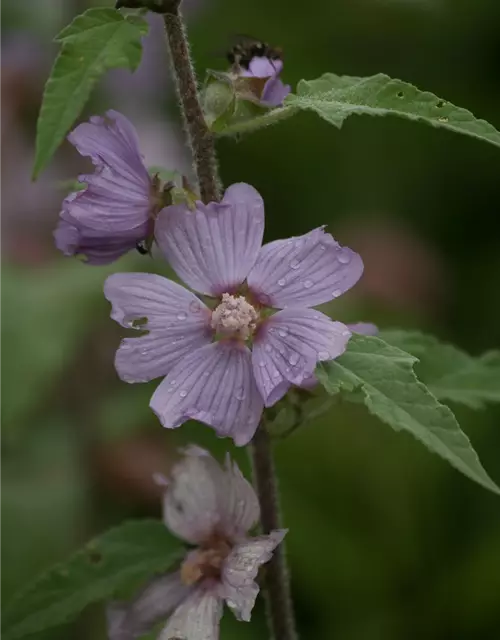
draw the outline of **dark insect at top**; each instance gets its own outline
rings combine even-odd
[[[250,62],[254,57],[265,57],[271,60],[276,60],[281,58],[282,54],[282,49],[275,47],[271,47],[269,44],[248,36],[238,36],[238,39],[232,47],[227,53],[227,58],[230,63],[238,67],[242,67],[248,70]]]

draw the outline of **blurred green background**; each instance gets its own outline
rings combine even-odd
[[[93,268],[59,257],[51,240],[66,181],[89,167],[66,142],[36,185],[30,183],[35,123],[43,85],[55,55],[52,37],[76,14],[92,4],[83,0],[47,0],[40,2],[4,0],[2,31],[2,319],[3,355],[2,583],[4,603],[26,581],[97,533],[127,517],[159,514],[159,499],[151,480],[152,471],[167,470],[175,446],[193,440],[220,455],[231,443],[216,439],[208,428],[190,424],[173,433],[162,430],[147,405],[156,383],[130,386],[117,380],[112,359],[122,331],[110,319],[101,284],[111,271],[138,269],[168,273],[164,263],[130,255],[108,268]],[[474,353],[500,345],[500,151],[479,141],[395,119],[350,118],[340,132],[312,115],[301,116],[238,141],[224,140],[218,144],[223,182],[248,181],[264,195],[267,214],[267,240],[301,233],[326,222],[336,238],[360,252],[365,262],[365,276],[354,289],[328,309],[337,319],[373,321],[385,328],[397,325],[429,331]],[[276,447],[295,600],[302,638],[321,640],[410,640],[491,640],[500,637],[500,504],[497,498],[464,478],[406,435],[396,434],[356,407],[340,407],[317,423],[304,428]],[[413,83],[474,112],[500,128],[500,2],[494,0],[254,0],[192,0],[185,7],[197,70],[225,67],[223,54],[235,34],[250,34],[284,48],[285,82],[311,79],[326,71],[366,76],[381,71]],[[125,72],[110,74],[95,93],[85,115],[113,108],[124,112],[136,124],[147,163],[189,170],[159,22],[154,20],[141,69],[134,78]],[[493,478],[500,483],[500,410],[494,407],[478,413],[456,408],[458,417]],[[103,609],[94,607],[69,627],[46,634],[42,638],[105,638]],[[251,624],[235,623],[230,613],[224,617],[222,640],[265,638],[261,604]],[[248,472],[244,451],[234,453]]]

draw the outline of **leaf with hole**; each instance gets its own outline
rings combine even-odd
[[[313,81],[301,80],[298,84],[296,94],[289,95],[285,100],[285,106],[301,110],[310,110],[340,129],[346,118],[352,115],[364,115],[381,116],[392,115],[446,129],[482,140],[500,147],[500,132],[484,120],[476,118],[470,111],[456,106],[426,91],[422,91],[410,84],[383,74],[366,77],[339,76],[331,73],[327,73]]]
[[[180,541],[172,536],[160,520],[143,520],[122,524],[90,542],[67,561],[50,569],[20,592],[3,608],[2,623],[2,639],[7,640],[18,640],[60,625],[78,616],[88,604],[112,598],[118,591],[134,589],[153,575],[168,570],[182,558],[183,548]]]
[[[500,490],[484,470],[469,440],[460,428],[455,416],[448,407],[440,403],[424,384],[418,380],[413,370],[417,358],[385,342],[377,337],[352,334],[346,352],[336,360],[321,363],[316,370],[317,377],[329,393],[333,395],[342,391],[355,393],[354,399],[358,400],[360,391],[366,406],[370,412],[395,429],[409,432],[430,450],[439,455],[468,477],[494,492],[500,494]],[[349,400],[351,395],[346,392],[345,399]]]
[[[72,23],[62,30],[55,40],[63,45],[55,62],[49,78],[46,84],[37,125],[36,148],[33,178],[37,177],[40,172],[46,165],[81,112],[97,80],[109,69],[121,67],[134,71],[140,63],[142,51],[141,38],[147,33],[148,23],[140,17],[131,15],[125,16],[113,9],[105,8],[97,8],[88,10],[74,19]]]

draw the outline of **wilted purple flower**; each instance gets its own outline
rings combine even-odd
[[[353,286],[362,275],[363,265],[359,254],[341,246],[320,227],[303,236],[272,242],[261,247],[264,229],[264,205],[261,197],[253,187],[242,183],[233,185],[227,190],[221,203],[197,204],[195,212],[182,205],[171,206],[161,211],[156,224],[155,237],[174,270],[194,291],[216,299],[210,308],[186,288],[158,275],[139,273],[113,274],[105,283],[105,295],[112,304],[112,318],[124,326],[149,330],[147,335],[123,340],[117,353],[115,363],[119,376],[127,382],[144,382],[166,374],[153,396],[150,405],[166,428],[176,428],[191,417],[212,426],[220,436],[231,436],[239,446],[249,443],[259,422],[264,405],[271,406],[283,397],[291,385],[299,385],[313,374],[318,361],[333,359],[343,353],[351,333],[346,326],[311,308],[336,298]],[[272,308],[282,309],[271,316]]]
[[[105,117],[95,116],[90,118],[90,122],[81,124],[67,137],[83,156],[89,156],[96,168],[93,174],[79,176],[79,181],[86,184],[86,188],[71,194],[64,200],[59,223],[54,235],[57,247],[66,255],[83,254],[90,264],[104,264],[112,262],[152,235],[155,215],[161,207],[161,199],[158,190],[157,180],[150,177],[141,156],[134,127],[124,116],[115,111],[109,110]]]
[[[166,625],[159,635],[159,640],[175,638],[194,640],[218,640],[224,600],[239,620],[249,621],[259,588],[255,580],[260,566],[271,558],[273,551],[285,536],[287,530],[276,530],[267,535],[248,537],[248,531],[259,521],[260,509],[254,490],[241,473],[237,465],[227,458],[223,469],[209,453],[196,447],[189,447],[185,456],[173,469],[171,479],[162,481],[167,485],[163,506],[165,524],[175,535],[196,547],[187,553],[181,567],[175,572],[155,578],[129,603],[115,603],[108,608],[108,627],[110,640],[132,640],[148,632],[159,622],[170,616]]]
[[[267,106],[280,106],[285,98],[291,91],[290,85],[285,85],[281,80],[279,76],[283,68],[283,61],[279,59],[271,59],[261,56],[259,57],[253,57],[248,65],[248,69],[242,68],[239,72],[240,77],[247,77],[267,79],[261,94],[260,99],[261,103]]]

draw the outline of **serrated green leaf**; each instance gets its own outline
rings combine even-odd
[[[142,50],[141,38],[148,32],[148,22],[136,16],[125,16],[113,9],[97,8],[88,10],[74,19],[72,23],[62,30],[55,40],[63,44],[46,85],[37,125],[36,149],[33,178],[37,176],[48,162],[82,110],[96,81],[108,70],[112,68],[124,67],[134,71],[140,62]]]
[[[317,377],[329,393],[335,394],[341,391],[360,391],[363,395],[365,404],[370,412],[395,429],[407,431],[471,479],[494,492],[500,494],[500,490],[487,474],[469,440],[460,428],[452,411],[437,400],[425,385],[418,380],[413,370],[416,358],[376,337],[353,334],[346,352],[336,360],[321,363],[316,370]]]
[[[452,345],[440,342],[437,338],[414,331],[392,330],[381,332],[380,337],[389,343],[417,357],[419,361],[415,366],[416,373],[438,399],[463,404],[474,409],[480,409],[488,402],[500,402],[500,352],[488,352],[479,357],[473,357]]]
[[[161,521],[145,520],[125,523],[95,539],[75,554],[66,562],[53,567],[16,595],[3,611],[2,620],[3,640],[19,640],[31,634],[38,633],[62,624],[74,618],[90,603],[110,598],[119,590],[133,588],[154,574],[168,569],[182,557],[183,549],[180,542],[169,533]]]
[[[427,91],[422,91],[410,84],[382,74],[364,78],[338,75],[327,73],[313,81],[300,80],[296,94],[289,95],[285,100],[285,106],[313,111],[330,123],[339,128],[350,114],[380,116],[392,115],[429,124],[434,127],[443,128],[480,139],[500,147],[500,132],[484,120],[478,119],[468,110],[457,107]]]

